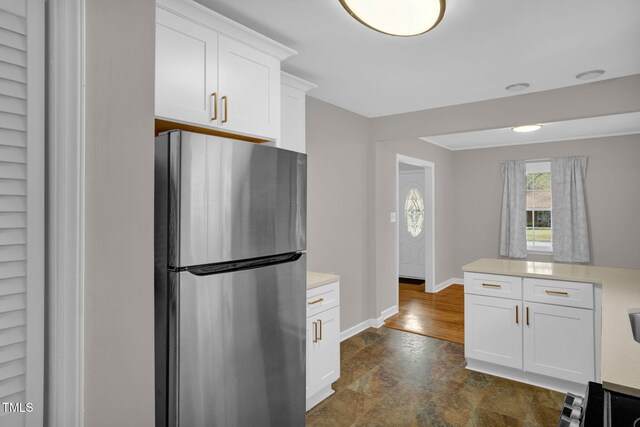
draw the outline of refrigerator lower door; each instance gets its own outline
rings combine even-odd
[[[184,427],[209,426],[303,426],[305,422],[305,322],[306,260],[304,255],[296,261],[248,270],[204,276],[197,276],[188,272],[174,273],[179,275],[175,301],[177,325],[173,342],[177,344],[176,362],[178,390],[176,406],[179,425]]]

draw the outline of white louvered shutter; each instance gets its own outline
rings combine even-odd
[[[44,293],[44,144],[44,9],[43,0],[0,0],[0,426],[42,426],[43,418]]]

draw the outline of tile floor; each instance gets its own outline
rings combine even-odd
[[[464,345],[382,327],[378,329],[370,328],[341,343],[341,378],[333,385],[336,393],[307,413],[307,426],[439,426],[467,426],[482,427],[519,426],[556,426],[564,396],[560,393],[508,380],[465,370]]]

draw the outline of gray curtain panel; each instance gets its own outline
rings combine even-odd
[[[526,231],[526,201],[525,197],[526,185],[526,169],[525,162],[521,160],[510,160],[501,163],[502,186],[503,188],[500,235],[500,255],[516,258],[526,258],[527,254]]]
[[[585,200],[585,184],[587,157],[579,156],[571,156],[551,159],[552,198],[553,246],[553,261],[568,262],[590,262],[589,241]]]

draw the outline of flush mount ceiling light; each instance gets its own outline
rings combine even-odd
[[[577,79],[584,80],[591,80],[599,77],[605,73],[605,71],[603,70],[589,70],[591,71],[586,71],[578,74],[575,76]]]
[[[513,132],[523,133],[536,131],[542,128],[544,126],[541,124],[534,124],[530,125],[527,125],[515,126],[511,128]]]
[[[413,36],[422,34],[434,28],[442,20],[445,10],[445,0],[339,0],[342,5],[352,17],[371,29],[390,35],[401,36]]]
[[[526,89],[531,85],[528,83],[522,82],[524,83],[518,83],[509,85],[505,87],[505,89],[512,92],[517,92]]]

